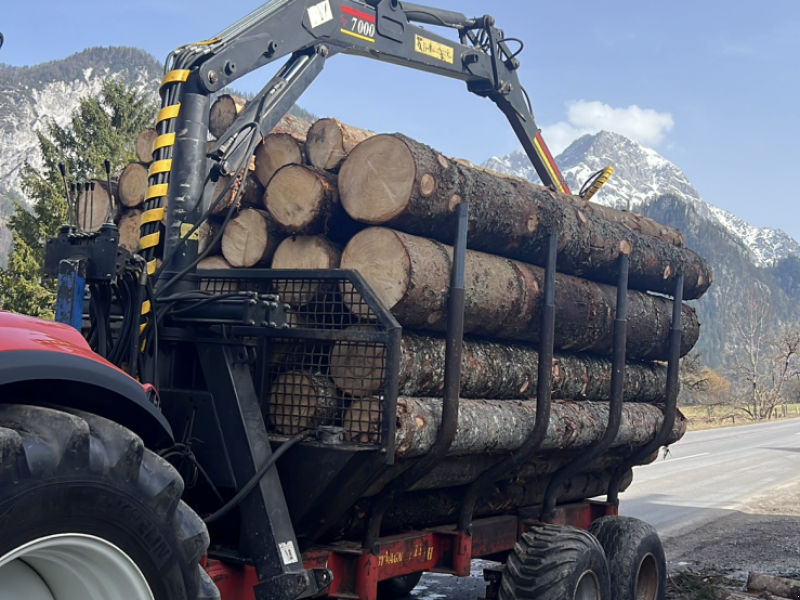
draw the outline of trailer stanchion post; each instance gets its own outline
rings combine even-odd
[[[547,523],[555,523],[555,509],[558,498],[558,493],[563,482],[598,458],[608,450],[616,437],[621,423],[623,403],[623,387],[624,383],[627,335],[627,302],[629,263],[629,255],[621,254],[618,261],[618,270],[616,311],[613,335],[612,366],[608,422],[603,437],[595,444],[558,470],[551,478],[544,496],[540,520]]]
[[[482,492],[494,483],[507,477],[521,465],[528,461],[538,450],[545,438],[550,421],[552,386],[552,368],[554,349],[555,309],[555,282],[558,236],[554,232],[549,238],[542,308],[541,312],[537,384],[537,402],[534,428],[529,437],[521,447],[510,456],[485,472],[470,485],[461,504],[457,530],[469,534],[475,505]]]
[[[641,462],[666,442],[673,428],[677,409],[677,399],[679,388],[679,367],[682,332],[682,303],[684,284],[684,276],[681,272],[677,277],[674,291],[672,321],[670,331],[670,338],[667,374],[666,402],[664,408],[664,419],[661,429],[650,442],[642,446],[618,466],[609,484],[607,496],[607,503],[617,506],[619,502],[618,495],[622,479],[627,471]]]
[[[469,209],[465,202],[457,206],[457,233],[455,242],[448,302],[445,367],[445,382],[441,424],[436,440],[429,452],[416,463],[388,484],[374,501],[371,506],[363,539],[363,548],[373,550],[380,533],[381,522],[386,511],[397,498],[427,474],[435,466],[445,458],[457,432],[458,420],[462,350],[463,340],[465,294],[464,290],[467,234]]]

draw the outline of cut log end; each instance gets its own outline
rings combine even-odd
[[[343,124],[336,119],[324,118],[315,122],[308,131],[307,140],[308,159],[310,164],[320,169],[331,170],[338,168],[355,146],[373,135],[370,131],[361,130]]]
[[[132,163],[125,168],[120,176],[118,187],[118,193],[121,205],[131,208],[139,206],[143,203],[148,186],[148,170],[143,164],[137,163]]]
[[[272,269],[296,269],[300,270],[321,269],[337,269],[340,265],[341,251],[323,236],[298,236],[285,239],[277,248],[273,257]],[[282,301],[294,305],[306,305],[329,289],[319,281],[294,280],[283,282],[279,281],[276,285],[276,290]]]
[[[278,433],[292,435],[304,430],[327,424],[334,418],[336,410],[336,397],[333,385],[324,375],[295,371],[291,371],[275,378],[271,386],[269,402],[269,421]]]
[[[264,203],[267,209],[276,222],[289,233],[303,232],[318,219],[336,194],[335,188],[326,178],[326,174],[301,165],[287,165],[275,173],[266,189],[264,196]]]
[[[385,346],[373,343],[350,341],[340,341],[334,347],[331,353],[330,364],[330,374],[337,387],[348,396],[361,398],[379,393],[385,381]],[[360,327],[366,330],[371,329]]]
[[[244,209],[233,219],[228,223],[222,237],[222,252],[224,257],[232,266],[237,268],[250,267],[269,259],[268,253],[271,245],[273,250],[278,244],[272,245],[271,237],[273,232],[269,230],[267,217],[260,211],[252,209]]]
[[[228,94],[224,94],[217,99],[211,107],[209,115],[209,131],[215,138],[219,138],[232,124],[247,104],[246,100],[232,96]]]
[[[147,128],[139,134],[135,143],[135,151],[137,158],[141,163],[150,164],[153,160],[153,148],[154,142],[158,135],[157,131],[153,128]]]
[[[267,136],[257,148],[255,155],[255,174],[262,186],[267,186],[277,171],[286,165],[303,163],[303,154],[301,143],[291,135],[286,133],[274,133]]]
[[[390,310],[406,295],[411,275],[411,265],[407,250],[394,231],[384,228],[369,228],[354,236],[347,245],[342,255],[341,268],[357,270],[367,282],[386,308]],[[363,312],[367,309],[360,300],[345,292],[344,300],[350,310],[359,317],[369,317]]]
[[[356,147],[342,166],[339,176],[339,183],[342,205],[352,218],[366,223],[377,224],[385,222],[402,212],[408,204],[411,197],[416,177],[416,166],[414,158],[407,145],[400,139],[387,135],[377,135],[363,142]]]
[[[375,399],[365,399],[354,400],[344,415],[343,424],[348,441],[360,443],[379,443],[380,439],[381,423],[381,415],[379,410],[376,410],[376,403]]]
[[[116,212],[111,203],[111,198],[106,188],[106,183],[101,181],[94,181],[95,186],[93,190],[86,191],[84,187],[77,198],[76,209],[77,225],[81,230],[94,232],[98,231],[103,224],[114,220]],[[112,183],[112,195],[116,186]]]
[[[134,209],[125,212],[120,219],[118,227],[119,233],[119,246],[128,250],[131,254],[135,254],[138,249],[140,234],[140,230],[143,211]]]

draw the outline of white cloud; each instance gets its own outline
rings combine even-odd
[[[601,130],[612,131],[630,138],[646,146],[656,146],[662,142],[665,136],[675,125],[671,113],[660,113],[652,109],[643,109],[635,105],[624,108],[614,108],[598,101],[587,102],[582,100],[567,102],[567,121],[562,121],[542,128],[544,137],[552,153],[557,154],[561,152],[573,141],[583,135],[596,133]]]

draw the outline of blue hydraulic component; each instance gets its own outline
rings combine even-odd
[[[57,322],[69,325],[80,332],[82,323],[87,267],[87,259],[66,259],[60,261],[59,267],[55,317]]]

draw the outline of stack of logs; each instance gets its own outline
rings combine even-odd
[[[243,182],[220,179],[208,195],[207,203],[229,189],[200,231],[201,269],[268,267],[279,269],[356,269],[403,327],[399,374],[396,451],[400,458],[423,455],[434,442],[440,422],[448,287],[457,205],[466,201],[470,208],[466,281],[465,339],[458,432],[449,454],[475,456],[509,452],[520,446],[533,427],[536,403],[539,325],[547,244],[551,232],[559,235],[552,418],[543,451],[570,452],[600,440],[607,422],[618,258],[629,254],[628,335],[623,421],[611,450],[644,444],[663,423],[670,317],[675,279],[680,272],[685,276],[684,300],[699,298],[711,284],[712,274],[706,262],[685,246],[681,232],[632,213],[619,211],[448,158],[402,134],[379,135],[324,118],[312,124],[288,115],[256,148],[237,206],[231,206]],[[285,364],[273,378],[269,401],[272,429],[287,435],[321,422],[345,426],[349,441],[368,443],[378,440],[381,415],[370,408],[381,395],[387,366],[383,350],[347,341],[319,350],[327,356],[301,368]],[[117,191],[123,210],[119,219],[123,246],[135,251],[155,131],[146,129],[137,142],[138,161],[123,171]],[[306,285],[301,289],[283,290],[283,300],[298,308],[333,297],[351,311],[354,321],[369,325],[369,315],[351,293]],[[224,95],[211,106],[210,132],[217,137],[229,127],[246,103]],[[694,309],[684,304],[681,355],[688,353],[699,337],[699,323]],[[686,425],[678,417],[669,442],[681,438]],[[234,212],[223,232],[219,230],[228,211]]]
[[[564,451],[585,447],[601,438],[607,421],[618,258],[629,254],[628,338],[622,426],[612,448],[636,446],[650,440],[662,423],[672,299],[677,274],[685,277],[684,300],[699,298],[713,281],[707,262],[685,247],[681,232],[634,214],[605,207],[445,157],[425,145],[399,134],[381,135],[349,127],[333,119],[321,119],[304,131],[302,124],[269,134],[257,148],[237,213],[222,233],[221,243],[210,249],[208,240],[217,235],[220,221],[212,218],[201,232],[201,249],[209,254],[197,268],[270,267],[277,269],[356,269],[404,328],[400,356],[396,451],[401,458],[423,455],[434,442],[441,417],[446,309],[456,206],[466,201],[470,208],[466,281],[466,316],[459,427],[450,455],[504,454],[522,445],[534,423],[540,313],[547,243],[550,233],[558,233],[558,275],[556,281],[556,353],[553,362],[553,415],[543,451]],[[369,443],[378,440],[381,416],[369,407],[381,394],[386,366],[383,350],[353,342],[340,342],[309,367],[286,366],[272,380],[270,395],[271,428],[286,435],[321,422],[343,425],[350,441]],[[300,307],[336,296],[365,326],[370,317],[348,291],[307,287],[284,292],[283,300]],[[225,96],[213,106],[211,123],[223,131],[245,104]],[[699,337],[699,323],[694,309],[684,304],[681,355],[688,353]],[[678,417],[669,442],[680,439],[686,427]]]

